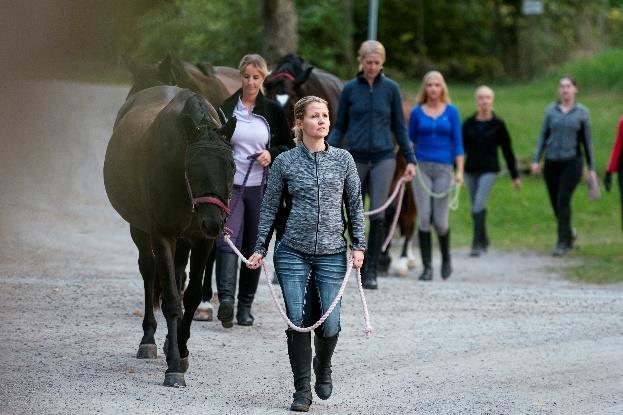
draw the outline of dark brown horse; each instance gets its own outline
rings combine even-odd
[[[393,263],[392,270],[400,275],[407,275],[409,271],[415,267],[415,260],[411,257],[410,243],[416,227],[417,211],[413,194],[411,183],[407,183],[405,189],[400,214],[398,220],[398,226],[403,239],[400,257]],[[406,166],[406,161],[401,152],[397,152],[396,157],[396,167],[391,186],[389,191],[393,190],[398,180],[404,173]],[[389,246],[381,255],[379,262],[380,272],[387,273],[393,260],[390,255]],[[411,106],[406,103],[403,98],[403,111],[407,125],[409,125],[410,112]],[[386,221],[389,225],[393,219],[395,210],[395,206],[391,206],[386,213]]]
[[[222,231],[234,172],[232,152],[229,142],[234,125],[221,126],[214,109],[204,98],[188,90],[172,86],[155,86],[139,91],[134,90],[119,111],[104,163],[104,182],[110,202],[117,211],[130,225],[131,236],[139,251],[139,268],[144,281],[145,309],[143,324],[144,333],[137,354],[137,358],[156,358],[157,352],[154,337],[156,322],[154,315],[162,290],[162,309],[167,323],[169,347],[165,350],[167,365],[164,384],[168,386],[185,385],[184,373],[188,366],[188,342],[192,318],[201,298],[201,278],[208,254],[218,233]],[[184,294],[184,315],[180,298],[180,281],[176,280],[174,259],[179,238],[189,239],[198,252],[203,252],[202,259],[191,265],[190,283]]]
[[[332,74],[312,66],[307,65],[301,57],[289,54],[281,58],[276,67],[266,79],[264,85],[266,96],[279,102],[286,113],[290,126],[294,125],[293,107],[297,100],[308,95],[314,95],[324,99],[328,102],[331,124],[334,124],[337,114],[339,99],[343,86],[339,78]]]

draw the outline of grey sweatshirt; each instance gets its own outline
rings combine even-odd
[[[588,109],[582,105],[578,103],[567,113],[563,113],[559,108],[559,104],[555,102],[549,105],[546,110],[543,124],[533,159],[533,162],[538,163],[544,152],[546,160],[555,161],[568,160],[581,156],[580,145],[584,148],[584,153],[589,170],[594,170],[594,163],[592,149],[591,124]]]
[[[285,229],[281,242],[292,248],[307,254],[323,255],[345,252],[347,247],[345,232],[348,228],[353,250],[365,250],[363,206],[360,183],[353,157],[345,150],[330,146],[325,143],[326,150],[312,153],[302,144],[281,154],[275,159],[270,171],[266,190],[261,208],[257,242],[254,251],[266,255],[275,220],[286,220]],[[289,212],[286,218],[275,218],[284,196],[288,200]],[[343,206],[348,220],[348,225],[344,215]]]

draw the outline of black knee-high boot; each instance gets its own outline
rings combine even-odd
[[[315,354],[316,354],[313,360],[313,367],[315,375],[315,386],[314,388],[317,396],[321,399],[326,400],[331,396],[333,388],[331,374],[332,374],[331,365],[331,361],[338,339],[339,334],[332,337],[322,337],[317,334],[314,336]]]
[[[293,375],[295,391],[293,395],[294,400],[291,405],[291,411],[307,412],[312,401],[311,384],[311,363],[312,359],[311,340],[311,333],[300,333],[289,329],[286,330],[289,358]]]
[[[364,258],[364,262],[362,272],[362,287],[368,289],[377,289],[377,272],[378,262],[385,236],[385,227],[383,219],[375,219],[370,222],[370,229],[367,248]]]
[[[237,323],[242,326],[251,326],[255,319],[251,313],[251,308],[260,278],[261,268],[255,269],[249,269],[245,264],[241,265],[239,280],[237,311],[236,315]]]
[[[439,243],[442,256],[441,275],[443,279],[449,278],[453,270],[451,265],[450,248],[450,232],[449,228],[445,235],[438,235]]]
[[[238,266],[238,258],[236,254],[217,250],[215,261],[217,265],[215,269],[219,303],[217,317],[225,328],[229,328],[233,327],[234,308],[234,297],[236,289],[236,285]]]
[[[431,231],[427,232],[419,230],[418,232],[419,246],[422,260],[423,270],[418,279],[424,281],[428,281],[432,280],[432,256],[431,235]]]

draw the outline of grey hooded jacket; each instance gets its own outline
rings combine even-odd
[[[303,144],[281,154],[275,159],[270,171],[260,214],[260,220],[255,251],[265,256],[276,220],[285,221],[285,230],[281,240],[285,245],[307,254],[322,255],[334,254],[346,251],[347,245],[345,233],[348,229],[353,250],[365,250],[363,206],[360,183],[353,157],[345,150],[330,146],[325,142],[325,150],[311,153]],[[286,217],[276,218],[277,212],[282,200],[285,196],[287,208]]]

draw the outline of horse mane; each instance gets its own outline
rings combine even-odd
[[[281,58],[278,62],[276,67],[273,71],[273,73],[282,73],[284,72],[289,73],[295,77],[301,74],[309,66],[305,63],[304,59],[297,55],[293,54],[287,54]]]
[[[216,75],[213,67],[210,63],[206,62],[200,62],[195,64],[196,67],[205,75],[209,77],[216,77]]]

